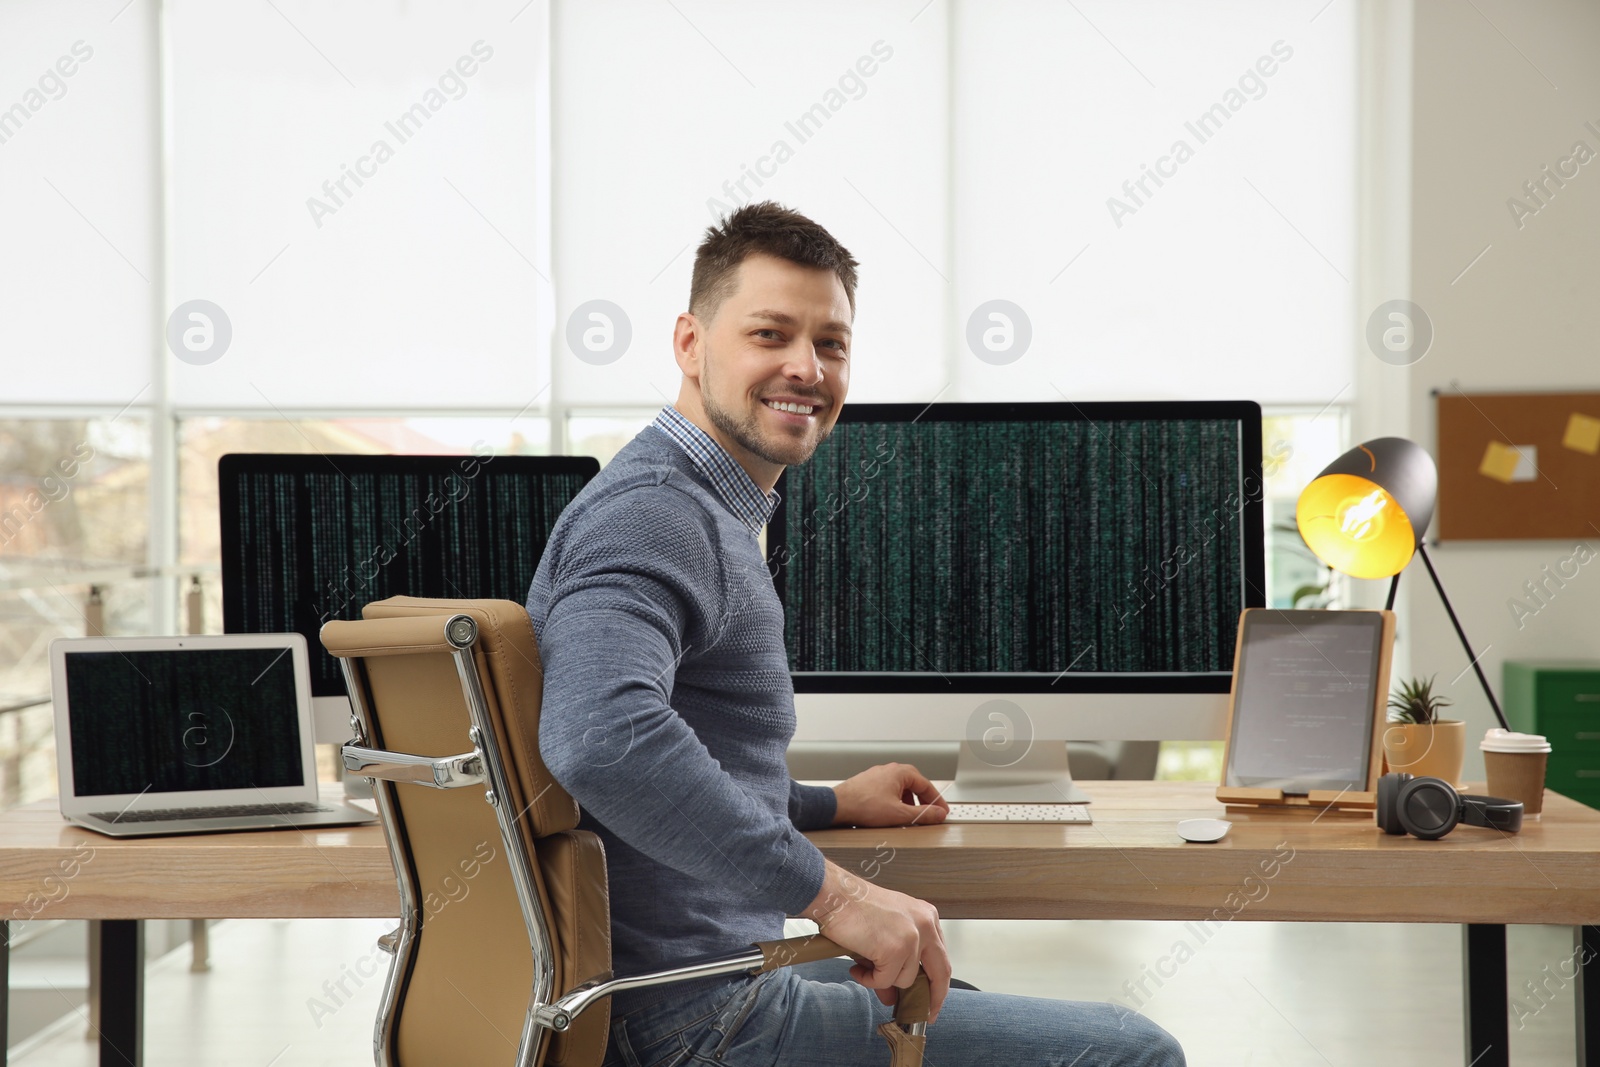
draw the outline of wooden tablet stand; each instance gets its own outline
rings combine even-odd
[[[1280,812],[1290,815],[1310,813],[1317,817],[1330,812],[1371,817],[1375,813],[1378,781],[1382,770],[1384,757],[1381,739],[1385,728],[1395,621],[1393,611],[1375,612],[1382,616],[1381,648],[1376,681],[1365,788],[1361,790],[1312,790],[1303,795],[1289,794],[1278,788],[1219,785],[1215,797],[1234,811]],[[1240,666],[1245,644],[1246,619],[1254,612],[1264,612],[1269,609],[1251,608],[1241,614],[1235,656],[1233,688],[1230,694],[1228,739],[1224,750],[1223,783],[1228,781],[1227,755],[1232,751],[1234,730],[1240,725],[1236,716],[1241,674]]]
[[[1281,811],[1289,814],[1304,813],[1324,814],[1328,812],[1369,816],[1374,813],[1376,806],[1376,791],[1352,791],[1314,790],[1305,795],[1286,794],[1280,789],[1218,786],[1216,797],[1231,810],[1251,809]]]

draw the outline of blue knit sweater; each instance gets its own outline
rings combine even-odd
[[[539,748],[551,771],[582,807],[581,827],[600,834],[607,855],[615,970],[619,975],[668,966],[695,955],[741,949],[753,941],[782,936],[784,916],[801,912],[821,891],[823,856],[799,831],[830,825],[837,799],[830,788],[801,786],[788,775],[784,753],[795,729],[793,692],[783,640],[783,614],[756,539],[682,447],[660,428],[651,425],[625,446],[561,514],[538,568],[527,601],[545,669]],[[698,982],[617,994],[616,1011],[687,992]]]

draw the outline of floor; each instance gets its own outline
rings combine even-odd
[[[1353,1067],[1380,1063],[1425,1067],[1463,1064],[1460,930],[1454,926],[1231,923],[1203,942],[1182,923],[946,921],[946,936],[960,977],[984,989],[1025,995],[1120,1002],[1140,1009],[1179,1038],[1193,1067]],[[373,944],[391,920],[232,920],[212,927],[210,973],[192,974],[186,947],[149,964],[146,993],[146,1062],[171,1067],[342,1067],[369,1063],[372,1022],[387,960]],[[1561,965],[1573,956],[1568,927],[1517,927],[1510,930],[1513,1062],[1522,1066],[1574,1063],[1572,985],[1559,980]],[[96,1055],[82,1016],[72,1016],[11,1052],[15,1067],[91,1067]],[[1523,983],[1541,981],[1550,992],[1536,1000]]]

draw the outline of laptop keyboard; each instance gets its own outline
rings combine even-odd
[[[300,814],[333,811],[332,807],[310,802],[295,802],[184,808],[140,811],[91,813],[91,817],[115,824],[158,822],[195,819],[228,818],[265,815]]]
[[[949,823],[1012,823],[1033,822],[1090,824],[1092,818],[1086,805],[1061,803],[950,803],[948,816],[942,821]]]

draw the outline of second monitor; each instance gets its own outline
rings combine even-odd
[[[599,462],[591,457],[229,454],[219,461],[219,483],[224,630],[230,633],[300,632],[311,649],[311,677],[319,740],[332,741],[347,738],[350,711],[340,668],[319,642],[320,626],[329,619],[359,619],[364,604],[396,595],[460,599],[494,598],[522,602],[559,514],[598,471]]]

